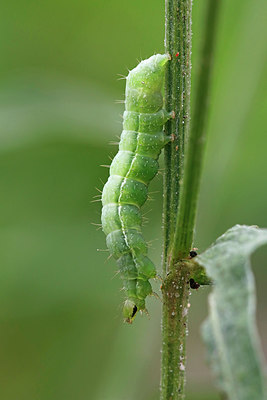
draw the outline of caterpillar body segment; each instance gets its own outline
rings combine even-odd
[[[110,168],[110,175],[103,189],[102,198],[102,227],[106,237],[107,246],[111,253],[117,261],[122,279],[126,297],[123,310],[124,317],[127,322],[131,323],[135,317],[138,311],[146,310],[145,301],[146,297],[152,294],[152,288],[149,279],[156,277],[156,270],[154,264],[147,256],[147,245],[142,235],[141,227],[142,223],[142,218],[140,209],[147,199],[148,193],[148,186],[150,182],[158,172],[158,158],[162,149],[170,140],[163,132],[163,125],[174,115],[163,108],[162,88],[166,63],[170,56],[157,54],[142,62],[130,72],[126,79],[126,89],[125,110],[123,116],[123,129],[119,145],[119,150],[112,162]]]

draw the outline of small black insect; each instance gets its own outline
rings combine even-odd
[[[195,280],[191,278],[189,281],[190,285],[190,288],[193,289],[198,289],[200,286],[200,284],[196,282],[195,281]]]
[[[195,250],[191,250],[190,253],[189,252],[191,258],[193,258],[197,256],[197,252]]]

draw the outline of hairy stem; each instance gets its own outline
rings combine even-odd
[[[190,273],[183,263],[179,263],[175,271],[171,271],[165,280],[162,287],[163,299],[163,306],[162,329],[163,336],[162,353],[162,369],[161,392],[161,400],[176,400],[184,398],[185,370],[186,354],[187,315],[189,306],[189,287],[188,282]]]
[[[172,135],[173,140],[165,149],[164,203],[163,220],[164,232],[163,275],[164,281],[162,286],[163,300],[162,335],[163,339],[162,350],[161,391],[161,400],[176,400],[184,398],[185,352],[185,342],[187,326],[187,318],[189,291],[189,271],[183,262],[174,263],[171,256],[176,224],[176,219],[183,176],[184,150],[189,128],[190,116],[191,53],[191,0],[166,0],[165,23],[165,51],[171,55],[171,59],[167,67],[165,85],[165,98],[167,110],[175,112],[175,119],[166,123],[166,135]]]
[[[189,137],[191,68],[191,21],[192,7],[191,0],[165,0],[166,9],[165,14],[165,51],[171,55],[171,60],[167,67],[165,85],[165,95],[166,107],[168,111],[175,110],[175,119],[166,123],[166,135],[172,135],[173,140],[165,149],[164,201],[163,210],[164,243],[163,258],[163,279],[162,354],[161,383],[161,400],[184,400],[184,387],[186,354],[187,314],[189,306],[189,279],[192,272],[187,261],[193,240],[197,200],[198,195],[205,137],[204,127],[208,102],[208,95],[210,83],[210,74],[213,56],[215,30],[220,0],[208,0],[203,44],[201,52],[201,59],[196,87],[196,96],[192,124]]]
[[[168,271],[167,259],[173,244],[180,190],[182,182],[184,158],[184,149],[189,127],[191,71],[191,0],[166,0],[165,5],[165,52],[171,55],[171,61],[167,64],[165,84],[165,106],[167,110],[175,112],[175,119],[168,122],[165,127],[166,134],[173,137],[172,142],[165,147],[164,205],[163,218],[164,236],[163,270],[164,276]]]

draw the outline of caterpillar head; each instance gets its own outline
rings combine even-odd
[[[138,308],[136,304],[131,300],[127,299],[124,304],[124,305],[123,309],[124,321],[131,324],[136,316],[138,311]]]
[[[137,67],[130,71],[127,77],[126,92],[126,102],[127,110],[132,111],[137,111],[147,113],[156,112],[161,109],[163,104],[162,87],[164,78],[165,64],[169,60],[169,56],[165,54],[157,54],[139,63]]]

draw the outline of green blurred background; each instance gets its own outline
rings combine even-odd
[[[160,302],[154,299],[149,300],[150,319],[139,316],[131,327],[122,323],[120,281],[115,275],[116,267],[114,260],[106,261],[108,254],[96,250],[105,248],[105,235],[90,223],[100,223],[100,203],[91,201],[108,177],[108,169],[99,167],[117,152],[117,147],[108,145],[120,134],[122,106],[114,103],[123,96],[125,82],[117,79],[119,74],[127,74],[127,68],[133,68],[139,59],[163,50],[164,24],[164,0],[62,1],[11,0],[2,4],[0,11],[1,51],[0,74],[0,115],[1,121],[0,144],[0,260],[1,264],[0,295],[0,366],[1,398],[8,400],[158,400],[160,360]],[[254,224],[267,227],[266,147],[267,101],[267,4],[265,0],[223,0],[218,34],[208,129],[208,140],[200,199],[195,245],[202,250],[229,227],[237,223]],[[190,334],[188,340],[187,399],[218,399],[205,359],[205,352],[199,334],[199,328],[207,312],[207,289],[202,288],[191,296]],[[160,268],[162,235],[161,228],[161,194],[162,176],[151,183],[151,191],[159,191],[145,208],[151,221],[144,229],[145,238],[152,240],[151,257]],[[266,323],[266,262],[267,250],[266,246],[252,257],[256,277],[258,297],[258,323],[265,350],[267,346]],[[203,10],[207,0],[195,0],[193,15],[193,75],[192,92],[194,96],[194,76],[198,63],[198,49],[203,30]]]

